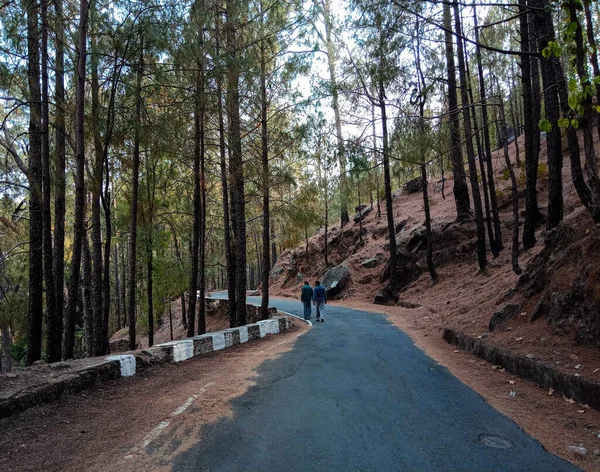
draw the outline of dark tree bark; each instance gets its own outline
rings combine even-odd
[[[501,100],[500,111],[501,129],[504,146],[503,146],[505,162],[511,179],[512,204],[513,208],[513,222],[512,245],[511,258],[513,271],[518,275],[521,274],[522,270],[519,265],[518,259],[519,247],[519,215],[518,190],[517,181],[514,170],[510,161],[508,145],[506,123],[503,103]]]
[[[487,99],[482,61],[481,56],[481,49],[479,45],[479,33],[474,0],[473,7],[476,47],[476,55],[481,103],[482,124],[484,141],[483,142],[485,153],[485,160],[487,164],[487,178],[486,182],[489,189],[489,200],[491,205],[494,227],[494,238],[490,238],[490,245],[492,252],[495,256],[503,247],[501,228],[494,178],[494,172],[492,160],[487,103]],[[482,177],[485,171],[482,168]]]
[[[54,180],[55,195],[54,199],[55,221],[54,225],[53,274],[55,289],[55,318],[48,317],[47,326],[47,353],[48,359],[60,359],[62,351],[62,341],[64,306],[64,260],[65,218],[66,204],[65,197],[66,185],[65,181],[66,155],[65,121],[64,58],[64,37],[63,0],[54,0],[55,14],[55,112],[54,116],[55,128]]]
[[[470,202],[463,159],[461,151],[460,124],[459,118],[456,76],[456,70],[454,58],[454,50],[452,30],[452,20],[450,7],[450,3],[444,3],[445,49],[448,74],[448,99],[449,111],[451,156],[453,171],[454,186],[453,190],[457,212],[457,220],[463,220],[470,217]]]
[[[91,126],[93,134],[94,154],[92,178],[90,187],[91,199],[91,225],[90,232],[91,236],[92,276],[92,302],[91,307],[93,315],[93,343],[92,356],[98,356],[104,354],[103,324],[103,268],[102,245],[101,210],[100,196],[102,187],[103,166],[102,143],[100,131],[100,111],[98,65],[97,36],[96,28],[97,18],[96,7],[92,4],[91,13],[90,55],[91,71],[92,120]]]
[[[4,325],[1,330],[2,338],[2,353],[0,356],[0,373],[6,373],[11,371],[13,366],[12,365],[11,349],[12,343],[12,335],[11,330],[9,325]]]
[[[523,91],[524,117],[525,143],[526,189],[525,220],[523,234],[523,245],[526,250],[534,246],[536,242],[535,235],[535,229],[540,217],[537,199],[537,185],[539,138],[539,129],[537,124],[539,120],[539,103],[536,99],[539,95],[539,83],[536,59],[526,55],[521,55],[521,72]],[[532,33],[530,29],[527,0],[519,0],[521,47],[522,52],[532,52]]]
[[[426,253],[426,257],[428,268],[432,281],[436,281],[438,277],[433,260],[433,246],[431,226],[431,219],[428,192],[426,164],[422,162],[421,167],[421,175],[423,183],[423,198],[425,215],[426,231],[427,244]]]
[[[41,358],[42,350],[43,300],[43,238],[42,165],[42,137],[40,75],[40,58],[39,45],[40,37],[38,0],[31,0],[27,5],[27,45],[28,65],[27,69],[30,107],[29,134],[29,186],[30,190],[29,205],[30,218],[29,223],[29,294],[27,340],[27,364],[30,365]]]
[[[226,34],[228,58],[228,76],[227,103],[229,123],[229,143],[231,152],[230,169],[232,176],[233,198],[232,204],[233,214],[233,227],[235,235],[236,247],[236,326],[245,325],[247,316],[246,303],[246,287],[247,283],[246,266],[246,233],[244,180],[241,131],[239,81],[240,76],[238,52],[239,48],[239,0],[226,0],[227,11]]]
[[[235,272],[235,268],[234,257],[232,249],[230,217],[230,206],[228,178],[228,173],[226,162],[225,130],[223,112],[222,85],[222,71],[218,69],[216,75],[217,106],[219,125],[219,147],[220,159],[221,181],[223,205],[224,241],[226,261],[228,301],[229,320],[232,327],[236,325]],[[221,35],[220,26],[220,13],[217,11],[217,31],[215,37],[216,56],[220,59],[220,39]]]
[[[121,296],[121,283],[119,265],[120,265],[119,260],[119,245],[118,242],[115,246],[114,260],[115,278],[115,287],[116,309],[116,330],[120,330],[122,326],[122,319],[123,313],[121,309],[122,305]]]
[[[586,21],[586,32],[589,45],[592,52],[589,55],[591,64],[593,69],[593,73],[595,77],[600,76],[600,68],[598,58],[598,54],[594,31],[594,27],[592,19],[592,15],[590,5],[592,0],[583,0],[584,9]],[[596,86],[596,92],[597,104],[600,104],[600,87]],[[600,119],[597,124],[598,135],[600,139]]]
[[[83,297],[82,303],[83,311],[83,322],[85,345],[85,352],[87,357],[91,357],[95,355],[94,334],[95,326],[94,319],[93,294],[92,281],[93,271],[92,267],[93,263],[89,243],[87,231],[85,231],[83,241],[82,256],[81,290]]]
[[[205,107],[206,109],[205,84],[204,41],[203,24],[200,30],[200,53],[198,85],[199,114],[200,148],[200,201],[199,256],[199,307],[197,331],[198,334],[204,334],[206,330],[206,301],[205,297],[206,285],[206,220],[207,213],[206,169],[205,136]]]
[[[85,100],[85,85],[87,52],[88,0],[80,0],[79,17],[79,34],[77,51],[78,55],[77,72],[76,103],[76,149],[75,198],[74,233],[69,286],[69,298],[67,308],[63,355],[65,359],[73,358],[75,327],[77,316],[77,301],[79,290],[80,270],[83,239],[85,237],[84,228],[85,202],[85,180],[84,176],[85,170],[85,118],[84,114]]]
[[[262,168],[262,186],[263,208],[263,240],[261,286],[262,290],[261,309],[261,316],[264,320],[268,318],[269,293],[270,257],[270,193],[268,143],[267,112],[266,71],[266,49],[265,40],[262,39],[260,45],[260,65],[261,69],[260,74],[261,104],[261,146]]]
[[[150,156],[146,155],[146,169],[147,211],[145,220],[146,228],[146,242],[147,275],[146,279],[147,285],[147,309],[148,331],[148,338],[149,346],[154,345],[154,331],[153,288],[153,225],[156,177],[154,168],[149,164]]]
[[[600,182],[593,138],[593,109],[592,98],[590,94],[586,94],[582,100],[584,112],[580,120],[580,125],[583,129],[585,160],[584,169],[587,175],[591,199],[591,204],[589,209],[593,218],[596,223],[600,222]],[[586,52],[583,40],[583,35],[582,28],[577,15],[578,6],[576,0],[569,0],[568,5],[569,13],[569,17],[571,24],[576,23],[577,27],[575,32],[576,54],[576,66],[581,86],[584,90],[591,86],[586,63]]]
[[[187,322],[186,309],[185,292],[181,292],[180,298],[181,308],[182,324],[184,329],[187,330]]]
[[[485,230],[483,219],[483,213],[474,152],[473,146],[469,103],[464,52],[462,44],[462,28],[457,1],[453,2],[455,18],[455,28],[457,35],[457,45],[461,95],[464,119],[463,123],[466,140],[466,147],[474,209],[477,232],[477,257],[480,270],[484,270],[487,264],[486,255]]]
[[[547,229],[552,229],[559,224],[563,217],[563,197],[562,174],[563,161],[561,131],[558,125],[560,115],[555,63],[551,58],[543,58],[541,62],[544,93],[544,105],[546,118],[550,124],[551,128],[546,134],[549,176],[548,205],[548,212]],[[531,0],[532,6],[539,8],[534,14],[534,30],[539,42],[539,49],[543,51],[550,41],[556,41],[551,14],[547,9],[549,5],[548,0]]]
[[[139,57],[139,62],[137,68],[135,123],[132,175],[132,194],[131,203],[130,226],[129,270],[128,291],[129,345],[130,350],[134,350],[137,346],[136,339],[136,310],[137,306],[136,301],[137,277],[137,225],[139,182],[140,150],[141,119],[142,101],[142,79],[144,72],[144,42],[143,33],[140,32]]]

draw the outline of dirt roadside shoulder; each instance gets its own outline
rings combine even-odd
[[[0,421],[0,470],[7,471],[126,471],[169,470],[169,458],[186,449],[199,440],[202,426],[232,415],[228,402],[247,391],[254,383],[257,367],[265,361],[275,358],[292,349],[296,339],[310,328],[299,320],[293,320],[290,331],[261,339],[179,363],[156,366],[136,377],[119,379],[75,395],[66,396],[56,403],[33,408],[21,414]],[[164,420],[170,420],[163,435],[152,436]],[[148,439],[152,440],[143,447]]]

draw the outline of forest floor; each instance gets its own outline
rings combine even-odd
[[[600,350],[594,346],[578,344],[575,330],[559,333],[542,318],[533,322],[529,321],[536,301],[525,300],[519,314],[490,333],[488,326],[492,314],[508,300],[520,278],[512,271],[511,256],[512,209],[509,203],[510,191],[503,158],[496,150],[493,160],[501,210],[502,231],[505,248],[496,259],[490,257],[485,272],[478,271],[474,245],[474,225],[464,225],[462,238],[436,240],[435,233],[454,224],[455,208],[452,193],[452,179],[445,182],[445,200],[440,191],[430,191],[430,199],[434,237],[434,260],[442,261],[436,267],[440,279],[433,285],[422,261],[422,274],[400,293],[400,300],[416,308],[373,305],[374,296],[385,284],[380,276],[387,270],[387,246],[385,202],[381,202],[381,217],[377,216],[376,207],[363,221],[363,244],[358,241],[359,224],[351,222],[343,229],[333,228],[329,235],[329,265],[345,264],[350,270],[350,282],[334,304],[370,312],[386,313],[392,322],[410,335],[418,346],[441,364],[446,366],[463,382],[478,392],[493,406],[511,418],[541,442],[548,450],[569,460],[587,470],[600,470],[597,457],[600,453],[600,413],[505,372],[500,366],[494,366],[447,344],[442,338],[443,328],[453,328],[476,337],[484,338],[487,343],[510,349],[513,353],[551,364],[559,371],[600,382]],[[308,241],[308,255],[303,243],[294,250],[282,253],[276,265],[284,270],[269,290],[273,296],[297,298],[303,280],[314,281],[323,277],[326,270],[324,259],[324,235],[322,231]],[[407,220],[397,239],[409,238],[413,229],[422,227],[424,216],[422,195],[396,192],[394,203],[394,221]],[[580,204],[571,180],[569,159],[565,158],[563,173],[565,220],[567,225],[584,227],[586,233],[598,230]],[[544,226],[540,225],[536,233],[537,245],[529,251],[519,253],[520,264],[524,269],[544,247]],[[541,209],[544,214],[548,180],[541,176],[538,188]],[[590,454],[582,459],[566,449],[572,445],[585,447]],[[361,264],[372,257],[379,261],[375,268],[366,268]],[[545,143],[541,144],[540,162],[546,163]],[[515,162],[514,145],[511,145],[511,161]],[[519,142],[522,154],[524,147],[521,136]],[[520,209],[524,209],[524,197],[520,201]]]
[[[171,470],[170,459],[190,447],[189,441],[197,441],[203,426],[231,416],[230,400],[244,394],[255,382],[257,367],[266,360],[273,359],[292,349],[297,338],[309,329],[305,323],[292,319],[292,328],[286,332],[192,359],[186,362],[152,367],[139,376],[118,379],[75,395],[67,395],[58,402],[33,408],[23,413],[0,421],[0,468],[3,472],[24,471],[66,472],[71,471],[126,471]],[[161,435],[165,418],[172,419],[165,434]],[[150,450],[144,446],[151,438],[152,444]],[[178,414],[185,408],[185,415]]]

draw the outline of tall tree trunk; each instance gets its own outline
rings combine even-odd
[[[69,290],[63,351],[63,358],[68,359],[73,358],[75,327],[77,316],[77,301],[79,290],[81,256],[84,234],[85,194],[85,134],[84,130],[85,122],[85,85],[87,52],[88,0],[80,0],[79,17],[79,26],[77,76],[76,99],[76,158],[75,187],[75,198],[74,233],[72,249],[72,259],[70,273]]]
[[[181,308],[182,324],[184,329],[187,330],[187,322],[186,309],[185,292],[181,292],[180,298]]]
[[[147,302],[148,338],[149,346],[154,345],[154,332],[153,277],[153,253],[154,205],[155,199],[156,177],[155,168],[150,165],[150,157],[148,154],[145,161],[146,167],[146,192],[147,204],[146,202],[147,211],[145,220],[146,230],[146,238],[147,280]]]
[[[552,229],[559,224],[563,217],[563,196],[562,173],[563,162],[561,130],[558,124],[560,114],[555,65],[551,58],[543,58],[541,62],[544,93],[544,105],[546,117],[552,128],[546,133],[547,155],[549,174],[548,205],[548,212],[547,229]],[[532,6],[539,8],[534,15],[534,29],[539,42],[539,50],[544,50],[548,45],[550,41],[556,41],[551,14],[547,9],[549,5],[548,0],[532,0]]]
[[[342,133],[341,117],[339,103],[339,93],[338,88],[335,62],[337,57],[335,47],[332,38],[331,0],[324,0],[323,5],[324,22],[326,35],[325,39],[328,59],[328,67],[330,79],[330,87],[332,98],[332,105],[336,129],[337,149],[340,168],[340,207],[341,225],[342,227],[349,222],[348,205],[348,193],[346,160],[344,143]]]
[[[63,0],[54,0],[55,14],[55,112],[54,116],[55,126],[54,183],[55,192],[54,201],[54,233],[53,276],[55,287],[55,318],[48,318],[47,325],[47,353],[48,359],[60,359],[62,351],[62,339],[64,308],[64,259],[65,219],[66,203],[65,199],[66,185],[65,181],[66,155],[65,118],[64,61],[64,37]]]
[[[118,242],[115,246],[114,260],[115,278],[115,287],[116,309],[116,331],[120,330],[122,326],[122,319],[123,313],[121,310],[121,284],[119,266],[119,245]]]
[[[224,241],[226,261],[227,279],[228,304],[229,318],[230,326],[235,326],[236,322],[235,278],[235,269],[234,256],[232,248],[230,217],[230,206],[228,176],[229,175],[226,164],[225,128],[224,124],[222,90],[222,71],[218,69],[216,75],[217,102],[219,126],[219,147],[220,159],[221,181],[223,205]],[[221,36],[220,23],[220,13],[216,12],[217,32],[215,35],[215,40],[216,56],[221,60],[220,51],[220,40]]]
[[[95,329],[94,316],[92,279],[93,275],[92,263],[92,259],[87,232],[85,230],[82,251],[82,263],[81,290],[83,297],[82,303],[83,309],[83,322],[85,346],[85,355],[92,358],[95,354],[94,331]]]
[[[590,5],[592,0],[583,0],[584,9],[586,21],[586,30],[588,41],[591,51],[589,54],[594,77],[600,76],[600,68],[598,58],[598,52],[594,32],[594,27]],[[596,86],[596,90],[597,104],[600,104],[600,87]],[[598,135],[600,139],[600,119],[597,124]]]
[[[427,178],[426,163],[421,163],[421,171],[423,199],[425,216],[427,242],[426,255],[427,264],[431,279],[435,282],[438,277],[433,260],[433,246],[431,226],[431,219],[429,202]]]
[[[494,178],[494,172],[492,160],[487,103],[487,99],[481,54],[481,49],[479,45],[479,33],[474,0],[473,7],[476,47],[476,56],[478,72],[479,86],[479,90],[481,102],[482,124],[484,141],[485,159],[487,166],[487,184],[489,188],[489,196],[494,222],[494,230],[493,247],[492,240],[490,236],[490,246],[494,255],[498,255],[495,251],[501,250],[503,246],[500,220]]]
[[[242,147],[240,112],[239,80],[240,76],[238,59],[239,41],[239,0],[226,0],[227,13],[226,34],[229,63],[228,64],[228,83],[227,96],[229,120],[229,143],[231,152],[230,169],[232,176],[233,198],[232,204],[233,216],[233,227],[235,235],[236,249],[236,326],[246,325],[246,287],[247,283],[246,264],[246,236],[245,203],[244,181]]]
[[[584,110],[583,116],[580,120],[580,125],[583,129],[585,159],[586,157],[584,168],[588,178],[591,200],[590,210],[593,218],[596,223],[600,222],[600,182],[593,138],[593,107],[591,94],[586,94],[582,100],[581,104]],[[583,40],[583,35],[582,28],[577,15],[577,2],[574,0],[569,0],[568,6],[569,10],[569,17],[571,24],[576,24],[577,28],[575,32],[576,54],[576,65],[581,87],[584,91],[592,86],[586,68],[586,52]]]
[[[262,289],[261,310],[261,316],[264,320],[268,318],[269,291],[270,259],[270,210],[269,189],[270,185],[269,178],[269,161],[268,152],[267,103],[266,80],[266,51],[265,40],[262,38],[260,46],[260,65],[261,69],[260,74],[261,102],[261,137],[262,171],[263,223],[263,240],[261,285]]]
[[[205,107],[206,109],[205,85],[204,40],[203,23],[200,29],[200,64],[198,82],[199,117],[200,145],[200,201],[199,256],[199,309],[197,331],[198,334],[204,334],[206,330],[206,301],[205,297],[206,285],[206,223],[207,211],[206,170],[205,135]]]
[[[503,148],[505,161],[511,180],[512,203],[513,209],[513,223],[512,246],[511,256],[512,268],[515,274],[519,275],[522,271],[519,265],[518,257],[519,249],[519,215],[518,190],[517,181],[514,170],[510,161],[508,145],[506,124],[503,101],[500,94],[498,94],[501,101],[500,106],[501,131],[504,144]]]
[[[29,227],[29,295],[27,341],[27,364],[30,365],[41,358],[42,350],[43,300],[43,242],[42,159],[42,131],[41,112],[42,114],[40,83],[40,62],[39,43],[40,39],[39,22],[39,7],[38,0],[31,0],[27,5],[27,44],[28,64],[27,68],[30,106],[29,135],[29,185],[30,189],[29,210],[30,214]]]
[[[525,142],[526,188],[525,220],[523,232],[523,245],[526,250],[534,246],[536,242],[535,235],[535,229],[540,217],[537,199],[537,185],[539,138],[540,131],[537,124],[539,120],[539,104],[534,96],[539,97],[539,87],[538,70],[535,59],[524,53],[521,57],[521,71],[523,90],[524,114]],[[519,0],[521,47],[522,52],[528,53],[536,50],[535,45],[530,27],[527,0]]]
[[[461,97],[464,118],[463,123],[466,140],[466,147],[474,209],[477,232],[477,251],[478,263],[481,270],[485,269],[487,263],[486,256],[485,229],[483,219],[483,213],[474,152],[473,146],[470,113],[467,84],[464,50],[462,44],[462,27],[457,2],[454,1],[455,26],[457,35],[457,49],[458,55]]]
[[[459,118],[455,62],[452,29],[452,19],[451,15],[450,4],[446,1],[444,9],[445,45],[446,59],[448,74],[448,100],[449,110],[451,158],[452,161],[454,185],[453,190],[457,212],[457,220],[463,220],[469,218],[470,214],[470,202],[463,159],[461,151],[460,124]]]
[[[130,221],[129,276],[128,287],[129,349],[133,350],[137,348],[136,335],[136,311],[137,305],[136,301],[137,279],[137,224],[139,181],[140,151],[141,118],[142,102],[142,79],[144,72],[144,42],[143,33],[140,33],[139,56],[139,61],[137,69],[135,122],[132,178],[132,191]]]
[[[104,354],[103,323],[103,271],[101,221],[101,210],[100,195],[102,187],[103,166],[102,143],[100,132],[100,110],[98,67],[97,34],[96,29],[97,17],[96,8],[92,4],[91,13],[91,31],[90,38],[91,52],[90,56],[91,72],[92,118],[91,126],[93,131],[94,155],[91,188],[91,220],[92,281],[92,296],[93,300],[91,305],[94,325],[93,331],[94,335],[92,355],[97,356]]]

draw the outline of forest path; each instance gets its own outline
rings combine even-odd
[[[175,458],[172,470],[249,471],[474,471],[575,471],[576,467],[545,451],[539,443],[520,429],[517,425],[487,404],[482,398],[417,348],[406,334],[391,325],[384,316],[330,305],[324,323],[315,324],[311,330],[297,340],[294,349],[259,366],[257,382],[248,392],[232,401],[233,417],[203,428],[202,439]],[[302,314],[301,302],[278,299],[271,302],[280,309],[298,315]],[[259,303],[259,298],[250,297],[248,302]]]

